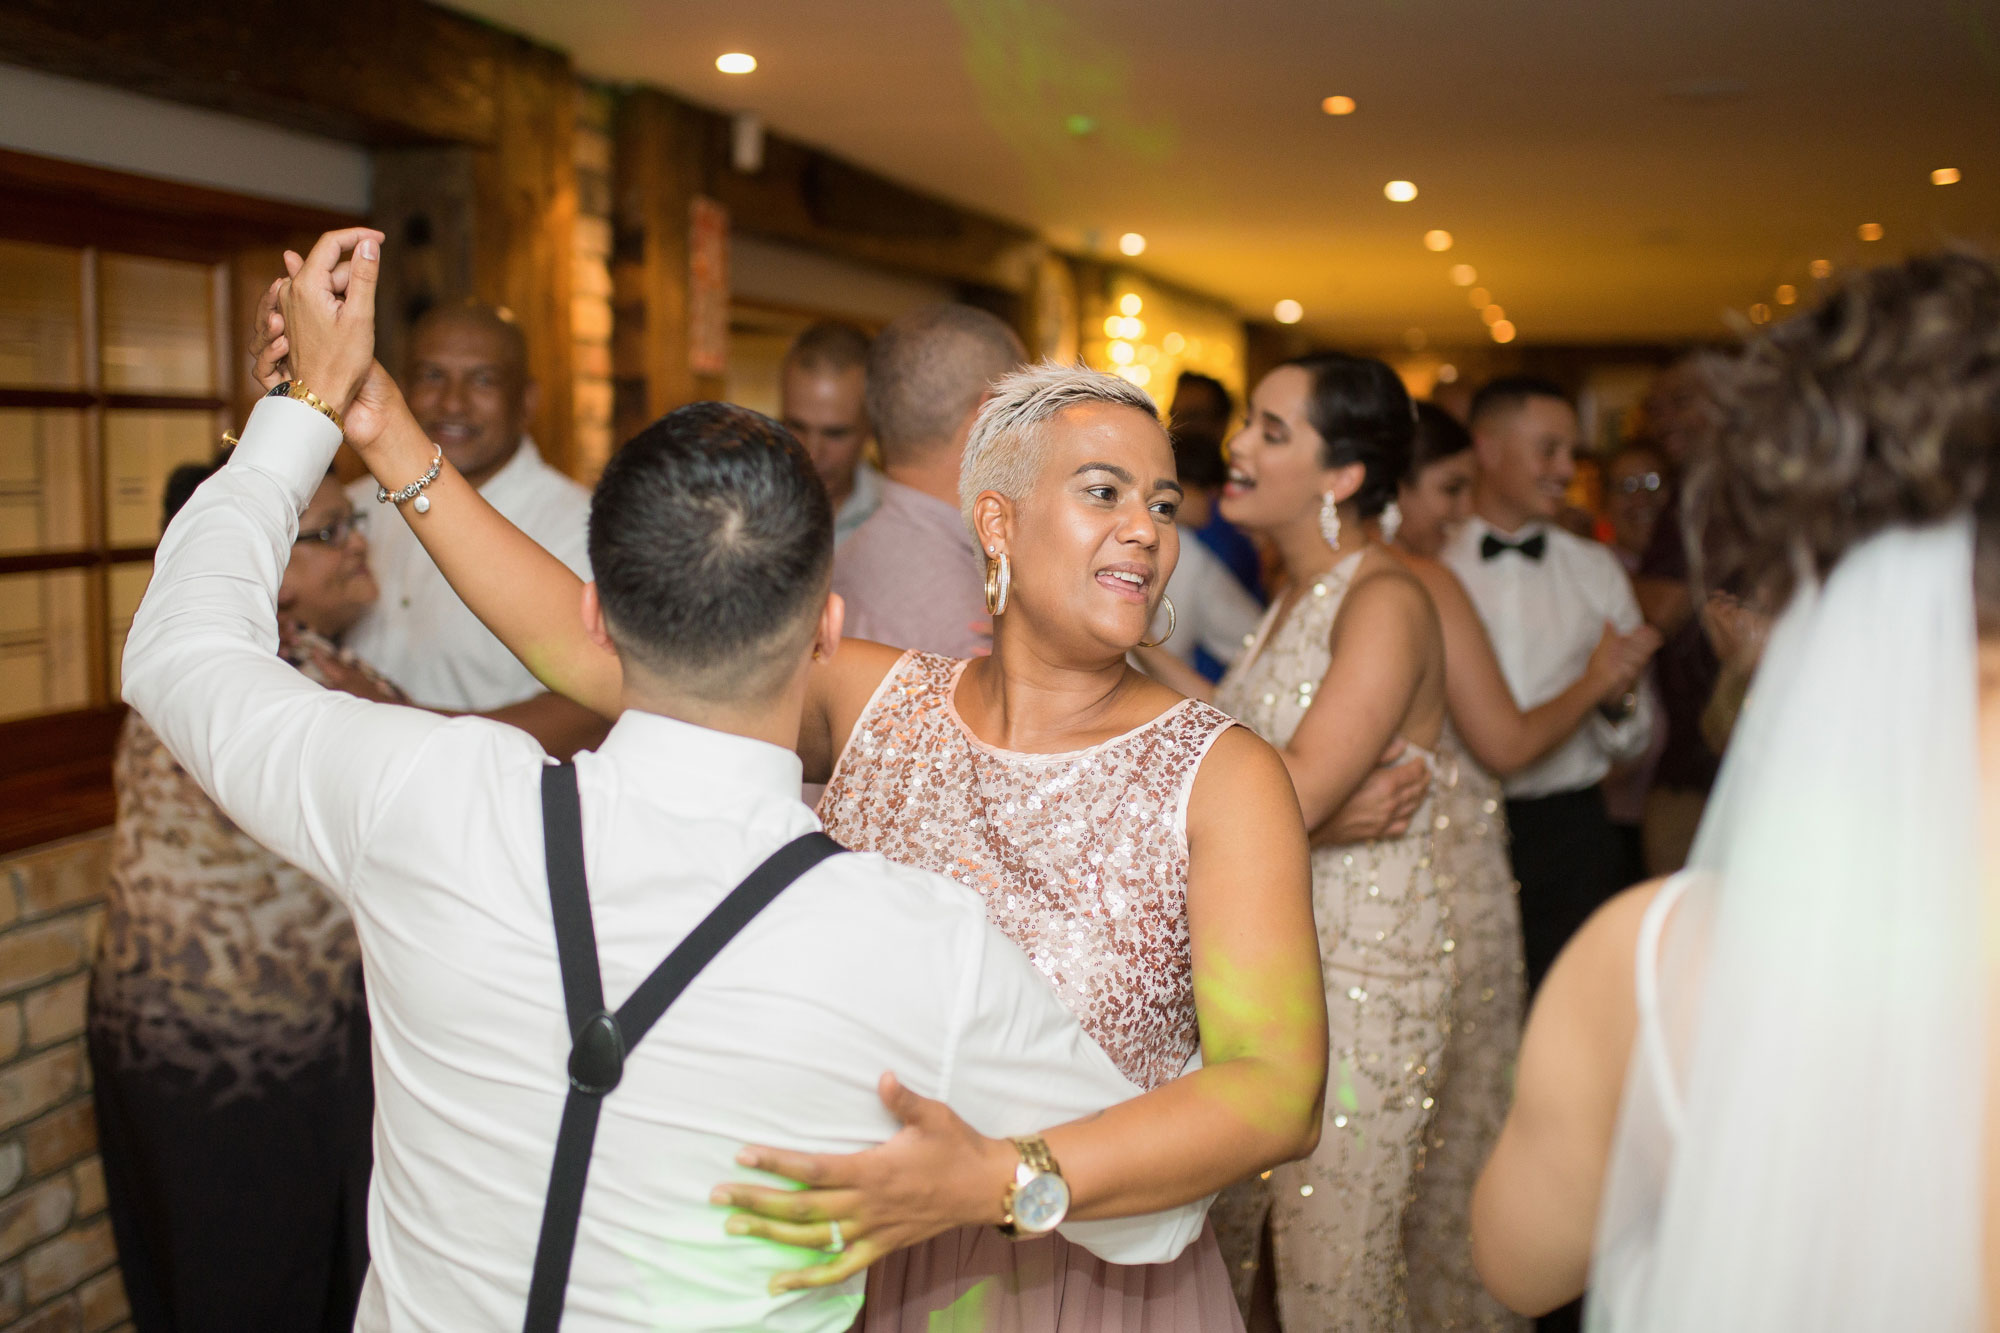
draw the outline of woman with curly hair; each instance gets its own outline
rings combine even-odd
[[[1819,306],[1706,367],[1720,426],[1689,474],[1684,517],[1699,576],[1772,624],[1687,872],[1631,890],[1602,908],[1561,954],[1537,1000],[1523,1041],[1516,1104],[1474,1198],[1474,1255],[1489,1288],[1521,1312],[1543,1312],[1590,1287],[1586,1326],[1611,1333],[1695,1330],[1970,1330],[1996,1327],[1991,1146],[1993,888],[2000,878],[2000,590],[2000,268],[1969,254],[1942,254],[1856,275]]]

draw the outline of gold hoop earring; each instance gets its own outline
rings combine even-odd
[[[985,579],[985,602],[990,615],[996,617],[1005,612],[1011,580],[1011,573],[1008,555],[1003,552],[994,560],[988,560]]]
[[[1177,621],[1175,610],[1170,598],[1163,593],[1162,603],[1168,615],[1168,626],[1165,633],[1158,639],[1150,642],[1142,640],[1138,646],[1145,648],[1153,648],[1158,647],[1171,639],[1175,629]]]

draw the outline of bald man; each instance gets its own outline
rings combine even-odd
[[[942,304],[919,308],[895,319],[878,335],[869,353],[866,398],[882,464],[882,495],[874,514],[837,550],[832,587],[846,602],[845,632],[852,636],[954,657],[967,657],[991,648],[984,594],[985,561],[961,515],[958,496],[959,467],[972,422],[995,381],[1026,360],[1020,338],[999,318],[970,306]]]
[[[526,340],[513,320],[491,306],[466,304],[434,308],[413,329],[404,390],[413,414],[445,456],[499,511],[586,580],[590,578],[586,549],[589,491],[546,464],[525,430],[538,396],[528,371]],[[370,562],[381,591],[377,603],[350,632],[344,644],[405,688],[415,702],[434,709],[484,714],[526,729],[552,753],[563,757],[603,736],[605,722],[586,710],[546,691],[455,595],[405,523],[377,501],[377,482],[365,477],[348,489],[355,510],[381,516],[370,530]]]

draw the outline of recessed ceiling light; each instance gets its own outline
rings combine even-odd
[[[1131,365],[1122,368],[1119,373],[1130,382],[1139,387],[1144,387],[1149,383],[1152,376],[1149,367],[1142,365]]]
[[[1177,331],[1169,331],[1162,341],[1162,348],[1168,355],[1179,355],[1186,346],[1185,336]]]
[[[1797,300],[1797,290],[1795,286],[1790,284],[1780,284],[1775,291],[1775,299],[1777,304],[1787,306],[1795,304]]]
[[[1511,322],[1504,320],[1490,326],[1490,335],[1496,343],[1509,343],[1517,337],[1517,330]]]
[[[1129,292],[1120,297],[1119,304],[1119,309],[1122,314],[1128,317],[1138,316],[1143,308],[1142,298],[1136,293]]]
[[[1103,328],[1106,335],[1113,338],[1122,336],[1123,320],[1121,316],[1114,314],[1106,317],[1103,323]]]
[[[1487,305],[1481,312],[1482,319],[1491,327],[1507,321],[1503,307],[1496,303]]]
[[[1761,302],[1750,305],[1748,313],[1750,320],[1755,324],[1764,324],[1769,322],[1772,317],[1772,312],[1770,306]]]
[[[748,53],[734,52],[718,56],[715,63],[718,70],[725,73],[738,75],[747,74],[756,70],[758,61]]]
[[[1823,279],[1829,276],[1832,270],[1832,264],[1826,259],[1814,259],[1809,266],[1809,270],[1814,279]]]
[[[1322,109],[1327,115],[1342,116],[1351,114],[1358,108],[1354,98],[1344,95],[1334,95],[1324,99],[1321,104]]]
[[[1436,379],[1438,383],[1447,384],[1455,383],[1460,375],[1456,366],[1450,363],[1441,364],[1436,373]]]
[[[1935,185],[1943,186],[1957,183],[1961,180],[1961,173],[1959,169],[1951,167],[1935,169],[1930,174],[1931,182]]]
[[[1481,309],[1493,303],[1491,295],[1484,287],[1475,287],[1468,294],[1469,304],[1476,309]]]
[[[1412,182],[1405,180],[1393,180],[1385,184],[1383,192],[1386,198],[1393,202],[1404,203],[1414,200],[1418,194],[1418,189]]]
[[[1134,232],[1128,232],[1121,236],[1118,244],[1121,252],[1126,255],[1135,257],[1144,253],[1147,245],[1146,238],[1141,234]]]
[[[1881,240],[1884,234],[1884,228],[1880,223],[1862,223],[1857,230],[1857,237],[1864,242],[1873,242]]]
[[[1461,263],[1452,267],[1449,272],[1450,280],[1456,285],[1463,287],[1469,287],[1476,283],[1478,279],[1476,270],[1473,265]]]
[[[1123,340],[1110,342],[1107,349],[1107,353],[1113,362],[1123,365],[1132,363],[1136,356],[1136,350],[1131,343]]]
[[[1273,311],[1274,318],[1281,324],[1296,324],[1303,319],[1303,307],[1298,301],[1288,298],[1277,302]]]
[[[1442,252],[1450,250],[1455,242],[1451,232],[1442,229],[1434,229],[1425,233],[1423,240],[1425,247],[1434,252]]]

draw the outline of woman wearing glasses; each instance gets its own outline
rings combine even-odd
[[[144,720],[130,713],[113,759],[117,803],[104,941],[92,980],[88,1041],[110,1216],[136,1326],[214,1330],[318,1329],[350,1326],[366,1265],[365,1215],[372,1094],[360,958],[349,917],[319,885],[242,834],[176,763]],[[359,522],[337,481],[327,478],[306,510],[280,587],[283,656],[320,683],[372,698],[401,701],[400,691],[337,647],[341,636],[377,598]],[[164,500],[168,520],[215,466],[191,464],[170,478]]]

